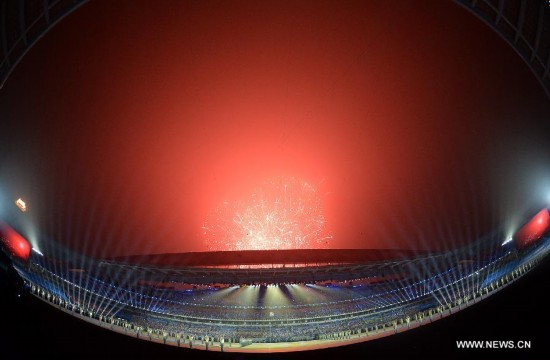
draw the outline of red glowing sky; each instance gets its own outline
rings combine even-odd
[[[66,19],[35,46],[2,90],[0,108],[13,123],[6,133],[21,133],[21,139],[13,141],[10,164],[19,164],[19,176],[33,179],[17,182],[17,191],[26,193],[43,213],[37,216],[47,233],[86,251],[121,253],[198,251],[208,249],[200,235],[202,222],[224,201],[247,196],[251,189],[279,175],[309,182],[319,192],[332,247],[426,247],[460,226],[476,231],[483,226],[468,224],[472,217],[492,216],[481,205],[491,186],[479,169],[487,169],[488,154],[504,145],[495,139],[495,118],[504,117],[499,126],[517,134],[523,128],[515,122],[527,109],[548,113],[543,92],[521,60],[491,30],[451,1],[362,1],[160,2],[89,2]],[[468,211],[468,206],[478,206],[475,212]],[[14,158],[28,159],[23,165]]]

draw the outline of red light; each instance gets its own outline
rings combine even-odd
[[[534,243],[540,239],[550,228],[550,214],[548,209],[543,209],[518,231],[514,237],[517,247],[521,249],[526,247]]]
[[[0,223],[0,241],[5,250],[11,255],[22,260],[27,260],[29,257],[31,249],[30,244],[22,236],[9,226],[1,222]]]

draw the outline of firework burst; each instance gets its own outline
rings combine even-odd
[[[324,248],[332,237],[324,231],[325,223],[320,197],[314,187],[304,181],[286,177],[276,177],[257,188],[246,198],[236,201],[225,201],[208,216],[202,227],[202,233],[207,246],[211,250],[256,250],[279,249]]]

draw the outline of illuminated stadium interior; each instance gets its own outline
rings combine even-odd
[[[508,242],[503,233],[494,233],[467,246],[440,253],[401,251],[332,250],[264,251],[190,254],[176,254],[128,257],[120,259],[92,259],[52,246],[45,252],[58,255],[49,256],[33,251],[19,252],[19,244],[29,244],[14,230],[4,223],[1,234],[4,247],[12,257],[14,266],[32,294],[62,310],[98,325],[139,338],[171,345],[218,351],[256,352],[288,351],[321,348],[374,339],[407,330],[437,320],[478,302],[516,280],[542,260],[550,250],[550,212],[544,208],[533,217]],[[327,253],[332,253],[333,263],[326,262]]]
[[[372,1],[367,4],[302,2],[253,4],[175,2],[161,9],[148,2],[40,1],[1,1],[0,110],[9,121],[0,132],[0,245],[10,265],[32,298],[96,326],[135,338],[176,347],[221,352],[286,352],[329,348],[373,340],[427,325],[479,303],[518,280],[543,261],[550,251],[550,157],[541,149],[549,123],[536,120],[550,114],[550,10],[543,1],[435,1],[424,5],[436,14],[456,13],[455,17],[433,16],[415,5]],[[487,72],[484,82],[476,80],[479,72]],[[517,97],[518,88],[531,96]],[[519,84],[510,89],[498,82]],[[395,29],[385,26],[395,18]]]

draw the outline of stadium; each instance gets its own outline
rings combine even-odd
[[[134,337],[176,346],[215,351],[260,352],[291,351],[329,347],[379,338],[430,323],[483,300],[519,278],[540,262],[549,253],[550,212],[545,208],[531,219],[509,240],[498,234],[493,234],[467,246],[442,253],[415,253],[410,251],[370,250],[289,250],[156,255],[131,257],[123,259],[90,259],[73,254],[69,256],[64,249],[48,249],[48,253],[65,254],[61,257],[50,257],[30,250],[30,246],[15,230],[4,224],[2,228],[3,247],[29,292],[49,304],[99,326]]]
[[[171,194],[182,185],[171,187],[165,181],[141,187],[140,180],[149,181],[172,165],[130,173],[134,182],[126,185],[122,168],[136,160],[125,160],[109,166],[104,152],[100,162],[60,157],[52,157],[46,170],[37,165],[37,172],[6,160],[0,176],[0,240],[3,269],[14,273],[23,291],[34,300],[97,327],[132,338],[178,348],[229,353],[272,353],[323,349],[367,342],[435,323],[482,302],[511,285],[544,262],[550,250],[550,213],[546,191],[534,191],[523,177],[514,184],[528,189],[515,197],[506,183],[507,198],[495,205],[474,190],[458,191],[454,183],[445,190],[453,194],[443,202],[438,198],[424,208],[414,207],[411,200],[388,201],[380,209],[390,215],[365,225],[349,225],[350,212],[326,211],[334,179],[310,181],[311,174],[268,171],[260,180],[242,180],[258,172],[257,159],[236,167],[231,174],[239,184],[227,192],[234,199],[218,198],[200,210],[201,216],[182,211],[186,199],[191,207],[199,203],[189,193],[215,193],[217,182],[198,177],[181,198]],[[547,98],[550,87],[550,42],[546,2],[498,1],[456,1],[451,4],[486,24],[518,54]],[[0,83],[6,89],[16,67],[38,41],[57,25],[87,9],[89,1],[1,2],[2,40]],[[194,221],[204,246],[187,245],[173,234],[188,231],[180,225],[182,217]],[[462,172],[452,162],[448,176],[461,182],[463,173],[475,175],[474,165]],[[259,161],[276,167],[290,158],[305,155],[291,152],[285,158]],[[345,236],[356,236],[361,241],[338,243]],[[428,204],[430,186],[418,197]],[[513,172],[527,178],[538,169]],[[128,193],[106,184],[122,182]],[[344,225],[329,227],[340,216]],[[188,154],[201,154],[202,144]],[[358,181],[361,185],[371,174],[363,175]],[[430,225],[434,231],[421,228],[422,223]],[[245,136],[246,147],[255,141]],[[15,138],[13,149],[24,141]],[[439,169],[428,176],[438,179]],[[177,212],[174,222],[168,214]]]

